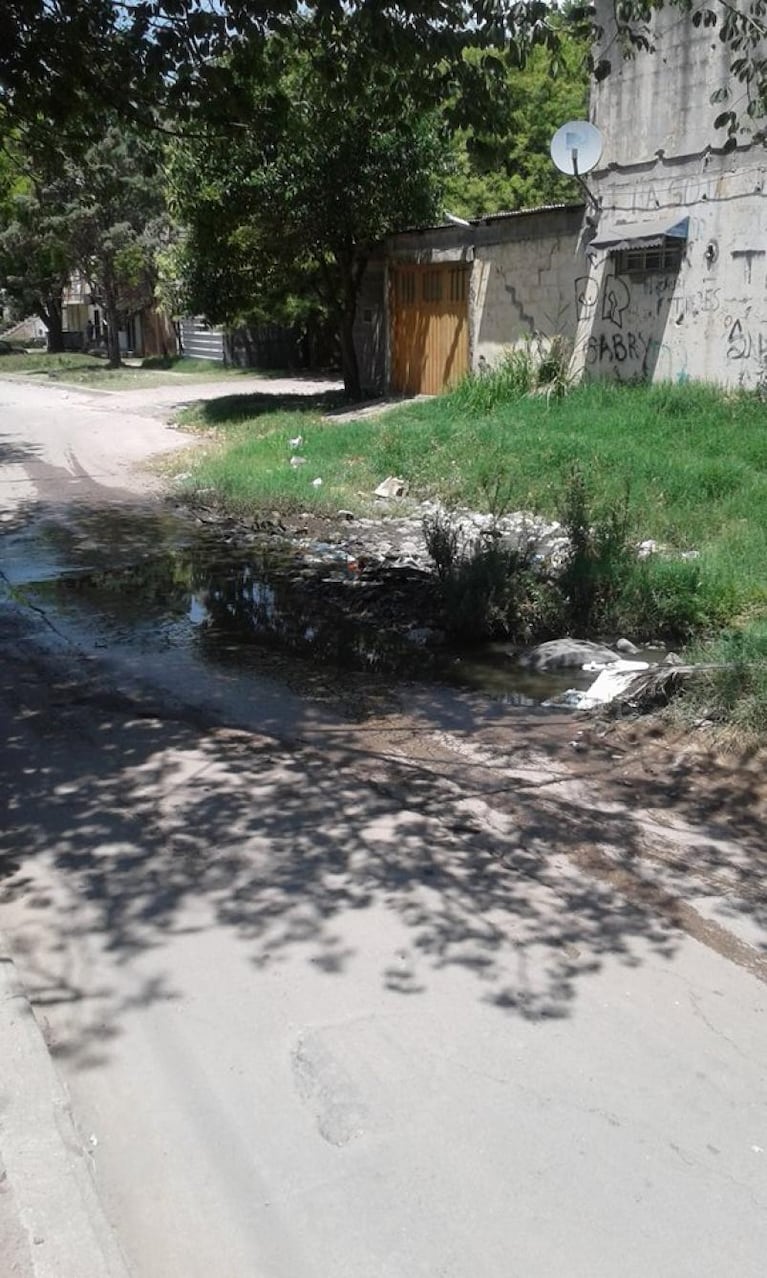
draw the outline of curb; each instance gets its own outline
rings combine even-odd
[[[128,1278],[127,1266],[101,1208],[85,1150],[73,1124],[69,1100],[57,1073],[27,997],[17,977],[15,966],[8,953],[0,948],[0,1154],[21,1231],[28,1246],[29,1268],[34,1278]]]

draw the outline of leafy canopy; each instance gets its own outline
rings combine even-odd
[[[234,322],[256,316],[292,318],[297,298],[310,299],[333,317],[339,332],[347,382],[351,389],[357,377],[353,353],[348,347],[360,280],[371,246],[389,232],[438,219],[451,147],[438,113],[420,104],[420,91],[386,63],[371,59],[366,45],[353,25],[331,58],[324,43],[309,40],[301,22],[295,30],[240,52],[236,67],[230,69],[238,103],[248,114],[249,128],[222,131],[216,118],[202,122],[199,134],[176,145],[170,167],[173,210],[187,228],[186,257],[190,304],[215,321]]]

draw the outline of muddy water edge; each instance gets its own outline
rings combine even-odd
[[[4,571],[17,598],[45,611],[68,636],[87,649],[131,648],[137,654],[180,649],[211,665],[280,674],[296,681],[321,673],[329,681],[357,673],[388,686],[409,681],[437,682],[467,688],[513,705],[534,706],[570,687],[587,687],[593,676],[577,671],[541,674],[519,668],[508,646],[498,642],[466,650],[447,643],[439,627],[439,603],[434,577],[425,567],[346,553],[316,527],[316,536],[297,538],[279,524],[250,530],[225,519],[208,523],[178,511],[116,507],[75,509],[64,523],[44,520],[12,530],[5,539]]]

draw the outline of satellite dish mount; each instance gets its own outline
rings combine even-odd
[[[575,178],[585,193],[589,204],[596,210],[600,204],[585,182],[583,175],[591,171],[598,164],[603,148],[603,140],[601,132],[597,127],[586,121],[575,120],[563,124],[553,136],[550,146],[550,152],[553,163],[562,172]]]

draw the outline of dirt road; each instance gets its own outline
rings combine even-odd
[[[767,1234],[767,1131],[764,847],[757,816],[758,777],[741,776],[739,806],[715,776],[702,801],[686,762],[629,745],[598,740],[575,752],[573,723],[440,689],[397,689],[376,713],[349,717],[332,698],[301,696],[258,674],[213,668],[188,682],[156,652],[132,663],[72,645],[66,622],[9,600],[2,611],[2,789],[8,815],[3,843],[0,922],[62,1077],[109,1221],[135,1278],[343,1278],[509,1278],[761,1275]],[[104,488],[146,492],[130,464],[172,439],[160,424],[111,411],[57,394],[56,418],[63,458],[72,439],[85,480]],[[27,409],[5,405],[0,440],[18,488],[3,488],[14,531],[5,543],[4,571],[12,575],[20,501],[37,511],[41,492],[31,459],[53,455]]]

